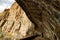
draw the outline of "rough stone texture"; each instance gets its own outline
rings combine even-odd
[[[46,0],[35,0],[31,1],[33,0],[27,0],[29,1],[25,0],[21,1],[17,0],[17,4],[16,2],[12,5],[10,9],[5,9],[0,15],[0,40],[60,40],[60,21],[59,23],[60,17],[59,19],[60,15],[60,5],[59,7],[60,1],[58,0],[50,0],[52,1]],[[22,2],[23,3],[24,1],[23,7],[20,2]]]
[[[40,40],[60,40],[60,35],[59,37],[60,33],[60,24],[59,19],[60,15],[59,17],[60,13],[60,0],[16,0],[16,1],[19,5],[19,6],[23,7],[22,8],[26,13],[26,14],[31,21],[32,22],[35,24],[35,30],[37,34],[43,36],[39,38],[43,38]]]
[[[4,36],[4,37],[6,40],[10,40],[11,37],[11,40],[23,39],[31,36],[35,35],[35,31],[34,33],[35,29],[34,31],[34,25],[28,18],[25,13],[21,8],[22,7],[18,6],[19,5],[15,2],[8,11],[8,9],[3,10],[5,11],[1,13],[0,24],[1,29],[2,27],[2,32]],[[8,14],[10,15],[7,15]],[[4,39],[3,38],[3,40],[4,40]]]

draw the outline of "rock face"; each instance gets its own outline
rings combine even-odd
[[[21,6],[16,3],[16,2],[11,7],[10,9],[6,9],[0,14],[0,40],[60,40],[60,36],[59,35],[60,35],[60,23],[59,23],[59,20],[56,17],[59,17],[57,16],[58,14],[56,15],[56,14],[48,14],[47,11],[44,11],[42,14],[44,15],[42,15],[42,19],[43,21],[41,21],[41,19],[40,20],[37,20],[38,18],[37,16],[36,17],[33,15],[34,17],[37,18],[37,19],[33,20],[36,21],[36,22],[38,26],[41,26],[41,27],[38,27],[33,22],[32,23],[28,16],[26,15],[26,12],[20,7]],[[40,21],[42,22],[42,26],[40,25],[41,24]],[[37,14],[40,15],[39,17],[41,17],[41,14]],[[32,4],[31,4],[32,5]],[[44,8],[44,7],[43,7]],[[32,9],[32,8],[31,8]],[[53,9],[54,9],[54,8]],[[29,11],[29,10],[28,10]],[[31,10],[30,10],[31,11]],[[36,11],[36,10],[35,10]],[[57,12],[57,11],[56,12]],[[36,14],[35,14],[36,15]],[[60,15],[60,14],[59,15]],[[41,32],[42,32],[42,33]]]
[[[59,37],[60,32],[59,28],[60,30],[60,24],[58,18],[59,20],[60,10],[60,0],[16,0],[16,1],[19,5],[20,6],[21,6],[23,10],[24,10],[31,21],[32,22],[35,24],[35,28],[36,32],[38,35],[42,35],[42,38],[41,40],[45,40],[43,39],[48,40],[60,40],[60,35]],[[41,38],[41,37],[37,37],[40,38]],[[59,14],[59,15],[58,16],[58,14]]]
[[[0,22],[0,26],[2,29],[3,36],[4,35],[6,36],[3,38],[11,38],[11,40],[17,39],[21,39],[29,37],[35,35],[34,29],[34,25],[28,18],[25,13],[21,8],[22,7],[18,6],[19,5],[15,2],[11,7],[10,9],[5,9],[3,13],[2,11],[2,14],[0,14],[1,15]]]

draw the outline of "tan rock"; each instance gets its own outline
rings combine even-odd
[[[2,27],[2,31],[4,36],[5,35],[5,37],[4,38],[11,38],[11,39],[24,39],[24,38],[31,37],[31,36],[35,35],[34,33],[35,33],[34,31],[36,30],[34,30],[34,24],[28,18],[23,10],[21,9],[21,7],[18,6],[18,4],[16,2],[11,7],[9,11],[8,10],[6,10],[3,13],[7,13],[7,14],[3,14],[4,16],[1,16],[5,18],[2,18],[1,22],[0,22],[0,26]],[[8,16],[7,14],[9,14]],[[3,24],[3,26],[1,26]],[[8,13],[8,12],[10,12]],[[6,12],[7,11],[7,12]],[[3,23],[4,23],[4,24]]]

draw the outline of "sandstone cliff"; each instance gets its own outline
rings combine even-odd
[[[2,31],[1,29],[3,36],[4,34],[4,38],[8,38],[9,39],[7,40],[10,40],[9,38],[12,38],[10,39],[12,40],[17,39],[22,39],[35,35],[34,28],[34,24],[31,22],[30,21],[23,10],[22,11],[21,6],[20,8],[16,2],[10,7],[12,8],[8,9],[5,9],[0,15],[0,28],[2,28]],[[3,40],[4,40],[4,39],[3,38]]]
[[[56,18],[55,15],[52,16],[46,13],[47,14],[43,14],[42,18],[43,16],[43,28],[37,28],[36,26],[37,30],[36,28],[35,30],[35,24],[30,21],[30,20],[25,13],[21,7],[15,2],[16,3],[13,3],[10,9],[5,9],[0,15],[0,40],[59,40],[60,35],[59,37],[60,34],[58,35],[55,33],[58,32],[60,31],[59,27],[58,27],[60,23],[59,22]],[[40,35],[37,35],[41,32],[41,31],[45,32]],[[40,25],[39,21],[37,20],[36,22],[39,22],[37,24]],[[38,31],[36,34],[36,30]],[[47,20],[48,18],[48,22]],[[47,18],[47,16],[48,16],[48,17]],[[55,28],[55,26],[56,26],[56,27]],[[57,29],[56,30],[56,28],[57,28]],[[42,29],[43,29],[44,30],[42,30]],[[59,31],[57,31],[57,30],[58,30]],[[55,31],[56,31],[56,32],[55,32]],[[38,33],[38,34],[37,34],[37,33]]]
[[[35,25],[35,29],[37,34],[42,36],[42,40],[44,39],[47,40],[59,40],[60,38],[59,33],[60,35],[60,25],[59,20],[60,16],[59,18],[60,12],[60,1],[58,0],[16,0],[16,1],[19,5],[20,6],[21,6],[24,11],[25,11],[27,16],[28,16],[32,23],[33,22]],[[59,15],[58,16],[58,14],[59,14]],[[40,37],[39,36],[39,38],[40,38]]]

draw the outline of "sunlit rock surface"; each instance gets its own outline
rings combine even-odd
[[[34,25],[28,18],[25,13],[21,8],[22,7],[18,6],[19,5],[15,2],[11,7],[10,9],[5,9],[4,12],[1,13],[0,16],[1,14],[0,23],[0,27],[3,29],[1,30],[4,36],[4,38],[8,38],[7,39],[10,40],[9,38],[11,38],[11,40],[17,39],[22,39],[33,36],[34,35],[35,35],[34,29]]]
[[[43,11],[43,13],[42,13],[42,19],[40,17],[41,17],[41,14],[38,14],[37,16],[35,16],[36,14],[34,13],[34,15],[31,16],[34,18],[33,20],[36,22],[37,25],[41,27],[38,27],[34,23],[30,21],[30,19],[28,18],[28,16],[27,16],[25,11],[23,11],[23,9],[20,7],[20,5],[18,5],[18,3],[15,2],[14,4],[13,3],[10,9],[6,9],[0,14],[0,40],[60,40],[60,23],[59,24],[60,10],[58,11],[58,9],[53,7],[51,5],[48,7],[47,3],[44,2],[47,2],[46,0],[41,2],[42,2],[40,6],[42,5],[46,5],[44,7],[42,6],[42,9],[47,8],[45,10],[41,10],[39,12],[41,11],[42,12]],[[31,12],[34,8],[31,8],[32,10],[30,10]],[[37,11],[35,10],[36,12],[38,12],[38,10]],[[53,4],[53,6],[56,4]],[[51,9],[48,8],[51,7]],[[39,18],[38,18],[38,15],[39,15]],[[48,2],[50,4],[50,2]],[[51,10],[51,11],[49,11],[49,10]],[[51,12],[50,14],[49,12]],[[35,18],[37,18],[36,20]],[[52,1],[55,2],[55,1]],[[57,4],[58,5],[59,3]],[[59,0],[58,0],[60,2]],[[29,3],[27,2],[27,3]],[[35,12],[33,11],[33,12]],[[41,23],[41,22],[43,22]],[[35,2],[34,2],[35,3]],[[32,4],[31,5],[32,5]],[[36,5],[35,5],[36,6]],[[41,7],[40,7],[41,8]],[[29,8],[28,8],[29,9]],[[56,10],[57,9],[57,10]],[[29,11],[29,10],[28,10]],[[47,11],[48,10],[48,11]],[[52,14],[53,13],[53,14]],[[34,17],[33,17],[34,16]],[[40,18],[40,19],[39,19]],[[34,20],[35,19],[35,20]],[[41,22],[40,22],[41,21]],[[42,26],[41,26],[42,25]]]

